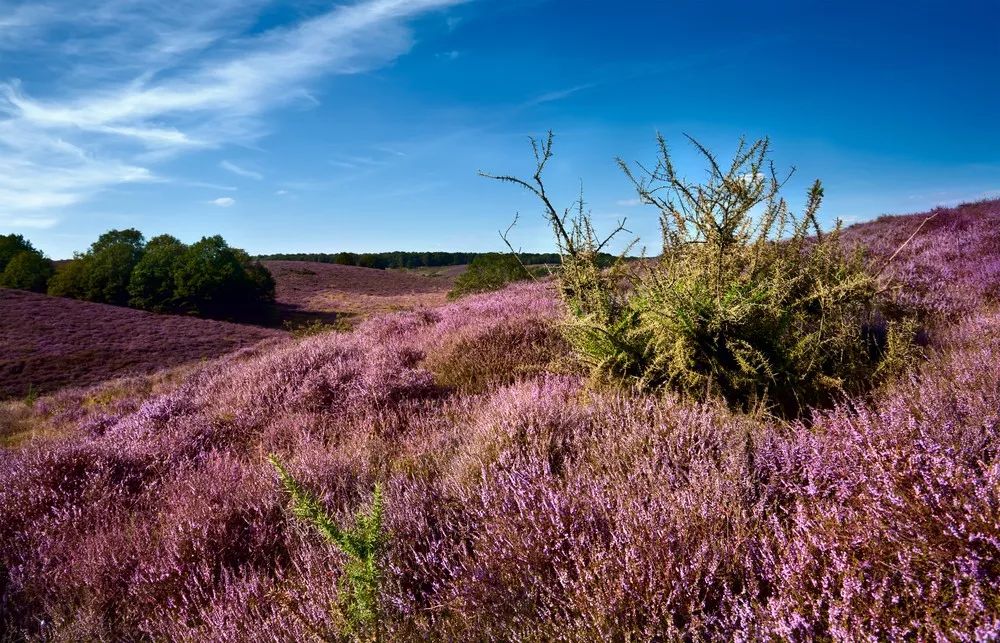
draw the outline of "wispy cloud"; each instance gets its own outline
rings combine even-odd
[[[180,153],[237,142],[245,143],[267,132],[264,113],[296,100],[316,100],[309,93],[310,84],[321,76],[353,74],[377,68],[410,50],[414,39],[405,22],[426,12],[458,4],[465,0],[367,0],[336,6],[323,13],[258,34],[244,36],[245,28],[255,20],[259,2],[182,0],[160,8],[127,0],[89,0],[78,3],[50,1],[24,5],[0,19],[0,49],[6,49],[10,30],[38,32],[58,28],[71,30],[71,37],[60,39],[59,50],[72,74],[29,85],[11,77],[0,85],[0,208],[16,210],[53,210],[68,207],[114,184],[156,180],[150,165]],[[259,173],[224,161],[222,168],[246,178],[261,178]]]
[[[597,83],[586,83],[563,89],[547,92],[526,101],[526,105],[531,106],[562,100],[580,92],[595,87]]]
[[[219,207],[226,208],[233,206],[236,202],[234,198],[230,197],[219,197],[208,202],[211,204]]]
[[[50,227],[53,218],[51,211],[63,209],[76,204],[102,189],[118,184],[148,182],[158,180],[154,174],[146,168],[123,161],[98,157],[61,138],[41,135],[30,130],[25,131],[9,121],[0,121],[0,211],[12,216],[17,213],[18,227],[30,227],[30,221],[38,221],[38,227]]]
[[[51,217],[38,217],[34,218],[18,217],[0,217],[0,226],[12,229],[46,229],[55,226],[59,220]]]
[[[263,179],[263,175],[259,172],[247,169],[237,165],[227,160],[225,160],[220,163],[220,167],[230,172],[239,176],[256,180],[260,180]]]
[[[220,190],[234,192],[238,190],[238,187],[227,185],[208,182],[196,181],[178,181],[179,184],[192,187],[208,189],[213,191]]]

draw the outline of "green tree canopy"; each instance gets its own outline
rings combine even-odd
[[[110,230],[101,235],[85,253],[75,255],[74,259],[61,266],[49,282],[48,291],[51,295],[64,296],[117,305],[125,305],[160,313],[183,313],[220,319],[265,322],[273,311],[275,283],[267,269],[242,250],[230,247],[221,236],[206,237],[189,246],[171,235],[160,235],[147,242],[138,229]]]
[[[188,247],[179,261],[175,275],[175,296],[185,312],[220,319],[259,319],[267,316],[274,301],[274,282],[269,272],[244,251],[230,247],[220,235],[204,238]]]
[[[87,268],[85,256],[77,253],[72,260],[64,263],[57,268],[53,277],[48,282],[48,294],[53,296],[68,297],[78,299],[86,299],[87,287]]]
[[[130,306],[159,313],[171,312],[177,308],[175,275],[187,249],[184,243],[170,235],[161,235],[151,239],[146,245],[144,254],[132,271],[128,288]]]
[[[22,252],[27,251],[36,251],[30,242],[21,235],[9,234],[5,235],[0,235],[0,272],[3,272],[9,261]]]
[[[91,301],[123,306],[129,303],[129,288],[132,272],[142,257],[145,247],[145,240],[140,231],[133,229],[109,231],[101,235],[84,257],[86,268],[85,298]]]
[[[50,279],[55,271],[52,261],[47,258],[39,251],[33,249],[22,251],[11,258],[0,275],[0,286],[8,288],[22,289],[37,292],[44,292]]]

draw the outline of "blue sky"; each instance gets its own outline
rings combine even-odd
[[[820,177],[826,186],[825,218],[853,221],[1000,194],[1000,5],[996,1],[902,2],[607,2],[539,0],[362,0],[351,2],[237,0],[150,2],[131,0],[0,1],[0,232],[22,232],[55,259],[69,256],[111,227],[137,227],[149,236],[168,232],[188,241],[216,232],[249,251],[500,250],[497,231],[522,212],[515,238],[526,250],[549,250],[551,243],[537,206],[526,194],[476,176],[477,169],[525,174],[532,170],[526,136],[556,131],[556,155],[549,172],[550,190],[569,206],[582,180],[596,223],[609,226],[620,216],[650,245],[656,242],[656,213],[639,206],[613,159],[651,160],[658,129],[673,146],[680,168],[692,176],[703,170],[682,138],[686,132],[726,155],[740,136],[771,136],[778,164],[798,167],[787,196],[798,206],[808,183]]]

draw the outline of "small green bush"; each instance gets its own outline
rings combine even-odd
[[[298,483],[274,454],[268,458],[277,471],[282,485],[292,500],[292,508],[296,517],[315,528],[325,540],[339,549],[347,558],[340,584],[341,602],[339,607],[346,623],[348,634],[363,640],[382,641],[382,623],[380,593],[382,575],[381,560],[386,541],[384,526],[384,501],[381,486],[376,483],[370,505],[358,511],[352,528],[342,529],[336,524],[317,498]]]
[[[24,401],[25,405],[33,408],[38,399],[38,391],[34,388],[33,384],[29,383],[28,389]]]
[[[855,394],[879,384],[914,358],[914,323],[894,312],[876,273],[869,269],[860,250],[849,253],[840,241],[840,225],[825,233],[816,219],[824,191],[818,181],[810,189],[804,214],[794,216],[779,193],[788,177],[778,178],[770,159],[768,140],[740,144],[732,162],[724,167],[706,148],[691,140],[709,164],[708,180],[698,185],[677,174],[663,137],[658,137],[659,159],[653,169],[633,169],[619,159],[619,165],[636,189],[641,201],[659,210],[663,246],[660,256],[635,267],[621,262],[605,271],[592,258],[624,225],[600,242],[581,203],[575,214],[554,211],[540,177],[551,154],[552,133],[542,146],[533,142],[538,169],[531,182],[507,176],[493,177],[528,188],[541,198],[563,255],[562,292],[572,313],[566,337],[597,378],[654,390],[670,388],[700,399],[718,395],[742,411],[764,407],[784,417],[797,417],[811,407],[828,405],[844,393]]]
[[[529,279],[538,274],[545,267],[537,267],[536,272],[531,272],[521,263],[517,257],[510,254],[492,253],[487,253],[474,258],[465,271],[459,275],[452,290],[448,293],[448,297],[452,299],[469,294],[497,290],[512,282]]]
[[[331,332],[343,332],[349,330],[350,326],[348,322],[342,318],[338,318],[332,323],[325,322],[320,319],[310,319],[303,322],[297,322],[290,320],[284,321],[283,326],[293,337],[301,339]]]

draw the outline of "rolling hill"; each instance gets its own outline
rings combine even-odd
[[[574,366],[558,336],[563,304],[549,283],[522,283],[434,308],[375,316],[348,333],[329,333],[211,360],[168,391],[144,395],[79,418],[60,441],[40,441],[0,450],[0,626],[21,638],[71,640],[335,640],[343,632],[347,557],[297,520],[266,456],[274,453],[340,526],[370,504],[376,481],[384,488],[385,523],[379,547],[378,626],[383,640],[995,640],[1000,631],[1000,342],[1000,200],[939,211],[887,269],[911,304],[927,307],[930,342],[925,361],[885,388],[789,422],[683,398],[595,386]],[[883,219],[849,231],[881,265],[929,214]],[[371,297],[398,288],[365,273]],[[42,423],[50,412],[42,400],[30,412]]]
[[[67,385],[84,386],[122,375],[148,373],[188,362],[211,358],[285,333],[270,329],[182,316],[159,315],[131,309],[0,288],[0,398],[26,396],[30,389],[38,393],[50,392]]]

